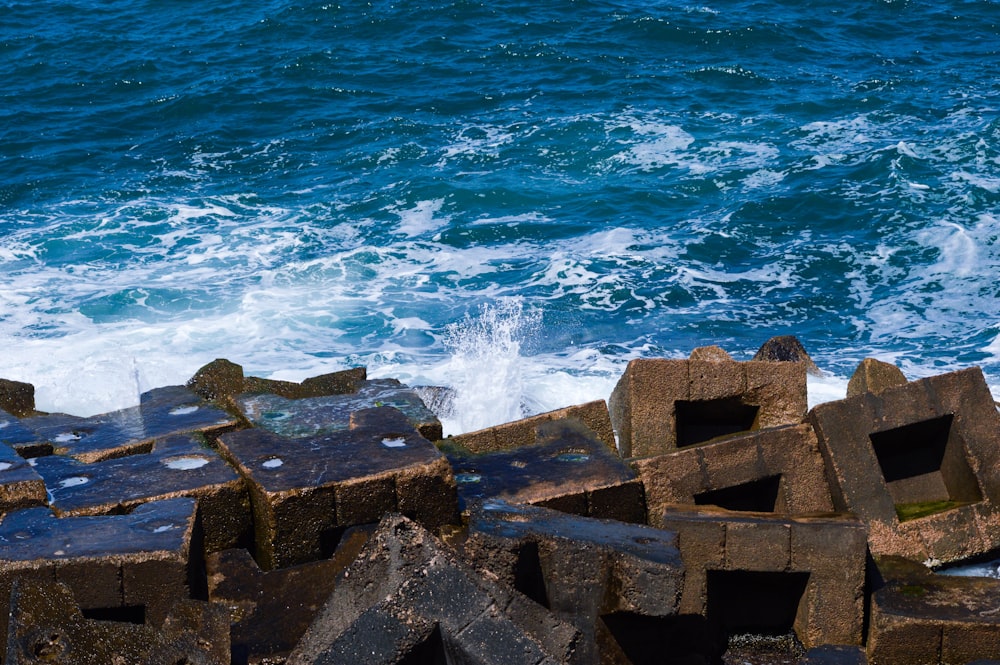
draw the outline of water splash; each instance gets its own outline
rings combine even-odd
[[[491,304],[483,305],[476,316],[468,315],[461,321],[447,327],[444,342],[452,353],[444,372],[454,393],[449,408],[440,416],[446,433],[463,433],[519,419],[527,415],[523,369],[522,344],[533,335],[540,321],[540,312],[525,309],[521,298],[510,298]]]

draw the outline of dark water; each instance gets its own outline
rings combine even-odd
[[[858,361],[869,354],[898,364],[913,378],[979,363],[991,385],[1000,387],[1000,3],[990,2],[597,2],[288,3],[125,2],[3,2],[0,38],[0,376],[34,382],[41,407],[86,414],[135,402],[138,391],[187,379],[202,363],[225,356],[254,373],[292,379],[363,363],[373,375],[455,386],[468,397],[461,429],[608,395],[628,359],[639,356],[685,356],[696,346],[715,343],[744,359],[773,334],[797,334],[828,376],[811,384],[812,400],[837,398]]]

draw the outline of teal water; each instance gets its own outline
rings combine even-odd
[[[912,378],[980,364],[992,386],[1000,386],[1000,10],[998,2],[723,2],[699,4],[619,1],[389,3],[149,2],[3,2],[0,29],[0,362],[0,376],[35,383],[40,407],[84,415],[136,402],[139,391],[185,380],[203,363],[225,356],[255,374],[293,379],[363,363],[374,376],[454,386],[468,396],[463,429],[608,395],[628,359],[641,356],[684,357],[697,345],[718,344],[743,360],[774,334],[797,334],[828,377],[811,384],[814,400],[834,397],[865,355],[897,363]]]

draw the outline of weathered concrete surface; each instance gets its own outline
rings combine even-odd
[[[1000,448],[997,444],[1000,417],[980,369],[974,368],[914,381],[876,394],[869,393],[816,406],[808,415],[819,440],[836,509],[855,513],[869,525],[871,552],[877,556],[899,555],[919,561],[930,558],[948,563],[1000,548]]]
[[[80,607],[86,610],[142,608],[147,621],[162,622],[176,602],[192,593],[189,583],[196,578],[189,564],[203,556],[195,537],[196,506],[194,498],[178,498],[144,504],[127,515],[57,518],[46,508],[29,508],[8,513],[0,523],[0,602],[6,607],[15,578],[27,584],[55,580],[66,584],[73,592]],[[3,650],[4,633],[0,633],[0,654]]]
[[[809,425],[796,425],[763,430],[681,449],[671,453],[632,460],[631,464],[644,484],[649,524],[658,524],[666,506],[670,504],[717,505],[725,509],[788,514],[832,512],[833,506],[815,433]]]
[[[1000,654],[1000,611],[997,606],[1000,595],[1000,579],[956,577],[934,574],[918,563],[894,557],[884,557],[878,560],[878,567],[885,584],[872,594],[871,620],[868,643],[868,656],[872,665],[913,665],[929,663],[967,663],[979,659],[997,658]]]
[[[54,453],[68,455],[86,464],[150,451],[155,439],[180,434],[197,432],[210,436],[235,428],[238,422],[227,413],[213,406],[182,386],[170,386],[151,390],[141,395],[139,406],[87,418],[81,418],[64,414],[50,414],[22,419],[21,423],[51,445]]]
[[[8,445],[0,443],[0,515],[13,510],[35,506],[44,506],[47,500],[45,483],[42,478],[30,464]]]
[[[108,621],[106,614],[80,611],[70,587],[50,579],[27,582],[15,581],[11,595],[9,619],[9,641],[4,662],[8,665],[35,665],[39,663],[57,663],[65,665],[230,665],[229,618],[225,608],[194,600],[180,599],[161,623],[143,622],[134,617]]]
[[[231,629],[232,665],[239,665],[284,659],[291,652],[329,596],[339,575],[357,556],[373,529],[351,529],[343,538],[332,558],[267,572],[261,570],[245,549],[233,549],[209,555],[206,560],[209,601],[227,609],[232,620]]]
[[[864,524],[851,515],[785,516],[726,511],[718,508],[677,506],[664,512],[660,526],[677,534],[686,575],[679,613],[705,616],[712,626],[735,632],[782,632],[792,628],[806,648],[824,644],[861,645],[864,610],[865,559],[868,548]]]
[[[871,358],[865,358],[859,365],[850,379],[847,388],[847,397],[851,397],[869,392],[879,394],[890,388],[901,386],[907,384],[907,379],[900,369],[894,365]]]
[[[395,408],[383,407],[352,412],[348,428],[310,437],[288,438],[258,427],[222,435],[219,440],[220,450],[249,483],[255,527],[257,561],[266,569],[303,563],[329,556],[345,527],[378,521],[385,512],[401,511],[432,529],[457,520],[457,501],[454,475],[443,454],[415,430],[407,417]]]
[[[714,359],[707,360],[636,359],[630,362],[609,399],[610,416],[618,435],[618,446],[623,458],[643,457],[661,454],[718,437],[751,430],[800,423],[807,410],[805,365],[799,362],[737,361]]]
[[[492,453],[470,454],[458,450],[446,448],[458,485],[460,498],[467,504],[478,499],[497,498],[510,502],[543,506],[583,516],[617,519],[628,522],[645,522],[645,508],[642,485],[633,471],[580,421],[569,418],[542,422],[537,425],[537,436],[534,444]]]
[[[613,451],[617,452],[614,433],[605,400],[597,400],[580,405],[568,407],[540,414],[516,421],[450,437],[447,443],[460,447],[473,453],[497,452],[534,444],[536,440],[538,427],[547,422],[572,418],[581,422],[593,432],[595,436]]]
[[[822,645],[809,650],[800,660],[798,665],[868,665],[867,655],[864,647],[839,645]]]
[[[688,637],[677,632],[685,622],[677,614],[684,574],[675,534],[646,526],[574,516],[543,508],[513,505],[493,500],[477,504],[470,513],[468,537],[460,549],[473,566],[552,611],[557,617],[576,626],[584,636],[579,647],[581,662],[614,662],[624,656],[631,662],[641,662],[665,652],[680,656]],[[707,644],[699,653],[708,656]]]
[[[156,500],[185,496],[197,498],[206,549],[209,553],[233,547],[253,539],[249,496],[244,479],[197,435],[179,435],[156,441],[149,453],[86,464],[60,454],[34,459],[35,467],[49,489],[51,507],[58,516],[104,515],[128,512],[141,504]]]
[[[244,394],[236,397],[236,405],[250,423],[255,426],[289,438],[313,437],[349,429],[352,412],[385,406],[395,408],[406,415],[412,426],[431,442],[442,438],[441,423],[437,418],[424,404],[415,391],[394,379],[360,381],[353,393],[293,399],[274,394]]]
[[[510,663],[576,663],[579,632],[539,605],[505,587],[483,577],[419,525],[400,516],[387,516],[354,562],[337,581],[333,593],[288,660],[288,665],[318,665],[322,663],[353,663],[452,662],[474,665]]]

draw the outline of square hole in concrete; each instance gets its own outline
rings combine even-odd
[[[737,397],[709,400],[685,401],[680,399],[674,403],[677,444],[678,448],[694,445],[717,437],[730,435],[751,430],[754,426],[760,406],[745,404]]]
[[[960,436],[952,431],[953,415],[947,414],[943,416],[868,435],[888,489],[893,499],[900,522],[983,500],[980,488],[967,460]]]
[[[678,615],[663,617],[652,617],[629,612],[616,612],[600,616],[601,621],[631,665],[683,665],[693,663],[716,663],[724,650],[720,636],[712,633],[704,617],[700,615]]]
[[[781,475],[776,475],[733,486],[704,492],[694,495],[695,505],[712,505],[734,511],[767,512],[775,512],[781,487]]]
[[[793,631],[795,620],[809,580],[809,572],[709,571],[707,573],[707,610],[706,615],[710,625],[728,635],[745,634],[768,635],[785,635]]]

